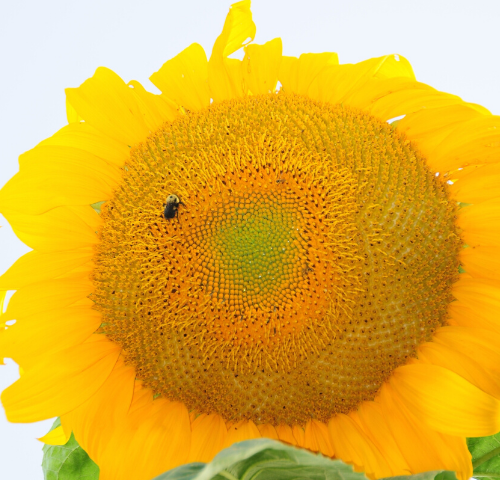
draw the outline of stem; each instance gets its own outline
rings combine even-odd
[[[474,469],[490,459],[500,454],[500,447],[498,447],[493,450],[487,453],[473,462],[473,467]]]

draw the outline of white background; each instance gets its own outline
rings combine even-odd
[[[165,62],[193,42],[201,43],[209,55],[216,36],[220,33],[230,2],[219,0],[118,0],[0,0],[0,187],[18,170],[17,157],[63,126],[66,120],[64,88],[79,86],[99,65],[111,68],[127,81],[135,79],[152,89],[147,78]],[[305,52],[337,51],[342,63],[350,63],[385,54],[399,53],[411,61],[418,79],[440,90],[456,94],[468,101],[484,105],[496,114],[500,114],[500,0],[291,0],[254,0],[252,9],[257,27],[256,43],[262,43],[280,35],[283,41],[284,54],[295,55]],[[51,424],[51,420],[29,425],[9,424],[0,405],[0,478],[11,480],[41,480],[41,443],[34,439],[43,435]],[[18,241],[5,220],[0,215],[0,274],[28,249]],[[17,368],[11,360],[8,365],[0,368],[0,391],[17,379]]]

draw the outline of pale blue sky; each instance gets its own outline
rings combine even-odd
[[[16,0],[2,3],[0,22],[0,187],[18,170],[17,156],[62,127],[65,123],[64,88],[78,86],[100,66],[110,67],[126,80],[137,79],[149,89],[148,77],[165,62],[193,42],[198,42],[210,53],[213,42],[221,30],[230,2],[219,0],[141,0],[81,0]],[[284,54],[297,55],[303,52],[338,51],[341,63],[350,63],[385,54],[398,53],[410,59],[419,80],[441,90],[456,94],[468,101],[484,105],[494,113],[500,114],[500,66],[498,50],[500,43],[500,0],[303,0],[299,1],[253,0],[253,9],[257,30],[256,43],[263,43],[279,35],[283,40]],[[0,406],[0,478],[12,480],[41,480],[41,444],[34,439],[46,433],[52,421],[29,425],[8,424]],[[0,215],[0,274],[28,249],[16,239],[5,220]],[[15,380],[18,368],[10,361],[6,367],[0,367],[0,391]]]

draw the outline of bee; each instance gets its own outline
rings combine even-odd
[[[178,196],[172,194],[167,197],[166,203],[162,205],[165,207],[163,214],[166,220],[171,219],[178,216],[178,211],[179,205],[183,205]]]

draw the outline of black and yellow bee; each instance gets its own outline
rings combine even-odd
[[[171,219],[178,216],[178,209],[180,205],[183,205],[178,196],[174,194],[168,196],[165,204],[163,204],[164,208],[163,214],[166,220]]]

